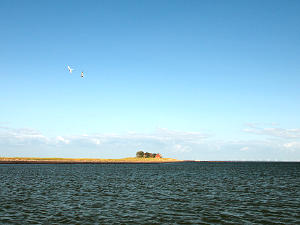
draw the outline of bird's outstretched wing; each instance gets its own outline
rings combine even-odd
[[[69,66],[67,66],[70,73],[73,73],[71,72],[75,69],[73,69]]]

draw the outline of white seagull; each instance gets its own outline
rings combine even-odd
[[[72,71],[75,69],[70,68],[70,66],[67,66],[70,73],[72,74]]]

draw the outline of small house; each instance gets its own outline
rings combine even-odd
[[[161,154],[157,153],[155,157],[156,158],[162,158]]]

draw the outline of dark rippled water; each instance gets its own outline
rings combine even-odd
[[[0,224],[300,224],[300,163],[200,163],[142,164],[127,164],[45,165],[0,165]]]

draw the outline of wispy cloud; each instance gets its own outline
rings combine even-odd
[[[294,152],[296,151],[300,151],[300,141],[296,142],[289,142],[282,145],[286,148],[286,149]]]
[[[51,137],[33,129],[25,128],[19,129],[1,126],[0,129],[0,149],[12,149],[17,145],[19,151],[23,152],[27,151],[27,156],[32,154],[30,149],[36,148],[36,154],[43,155],[43,151],[48,150],[49,156],[55,156],[59,155],[65,157],[120,157],[133,156],[137,150],[142,150],[152,152],[159,152],[166,156],[184,159],[217,160],[274,160],[278,159],[285,160],[300,160],[300,150],[299,129],[287,129],[275,127],[265,128],[253,124],[246,127],[245,132],[255,134],[263,137],[263,135],[271,138],[246,140],[221,140],[211,135],[200,132],[193,132],[179,131],[161,128],[149,133],[139,133],[135,132],[121,133],[104,133],[92,134],[62,135]]]
[[[187,132],[171,130],[163,128],[158,128],[155,132],[149,133],[138,133],[132,132],[120,134],[109,134],[77,135],[64,137],[72,142],[84,142],[97,145],[106,144],[115,144],[138,143],[142,144],[149,143],[153,143],[165,145],[165,144],[169,145],[171,144],[175,146],[174,149],[179,149],[178,145],[192,144],[201,143],[210,136],[199,132]]]
[[[26,128],[22,128],[18,129],[1,126],[0,129],[0,141],[5,142],[9,141],[10,143],[17,142],[15,143],[35,141],[38,140],[47,144],[67,144],[65,145],[80,143],[87,143],[96,145],[107,144],[125,144],[129,142],[140,143],[145,143],[149,142],[165,144],[173,144],[177,150],[180,149],[185,149],[187,148],[182,146],[185,144],[195,144],[203,142],[203,140],[208,138],[208,135],[198,132],[190,132],[176,131],[163,128],[158,128],[155,132],[151,133],[138,133],[132,132],[120,134],[94,134],[70,135],[51,137],[47,137],[41,133],[35,130]]]
[[[276,127],[259,127],[258,125],[254,124],[247,124],[248,127],[244,129],[244,132],[253,133],[253,134],[270,136],[273,137],[285,138],[296,139],[300,138],[300,129],[297,128],[293,129],[287,129]]]
[[[60,136],[57,136],[56,138],[57,142],[60,142],[65,144],[69,144],[70,142],[71,141],[67,139]]]
[[[247,146],[243,147],[239,150],[244,151],[248,151],[249,149],[249,147]]]
[[[49,140],[48,138],[41,133],[35,130],[28,128],[22,128],[20,129],[12,128],[4,126],[0,126],[0,141],[5,142],[13,143],[18,144],[26,143],[34,141],[44,142],[48,142]]]

